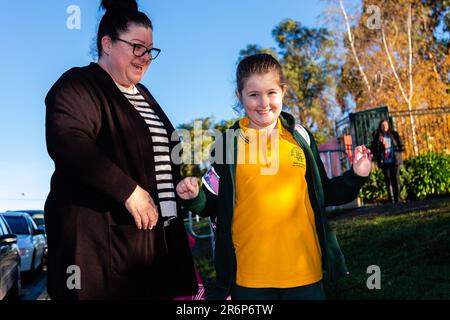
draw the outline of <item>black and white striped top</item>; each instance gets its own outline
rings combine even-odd
[[[175,188],[173,180],[172,170],[170,157],[169,136],[165,128],[163,123],[145,99],[139,92],[135,86],[131,88],[126,88],[116,83],[120,90],[140,114],[147,124],[151,135],[153,151],[154,151],[154,160],[159,203],[162,217],[165,219],[165,225],[169,225],[168,220],[177,217],[177,210],[175,194]]]

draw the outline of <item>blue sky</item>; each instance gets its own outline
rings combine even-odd
[[[11,1],[0,10],[1,47],[0,53],[1,87],[0,104],[0,210],[28,207],[41,207],[48,193],[50,177],[53,171],[53,164],[46,151],[44,131],[45,108],[43,100],[50,87],[64,71],[74,66],[84,66],[92,61],[90,50],[95,40],[96,29],[102,13],[97,9],[100,1],[88,0],[43,0],[39,1]],[[321,27],[318,16],[324,8],[324,3],[318,0],[229,0],[225,1],[211,0],[161,0],[149,1],[139,0],[140,9],[149,15],[154,25],[154,45],[162,49],[162,53],[150,67],[142,83],[147,86],[163,108],[175,126],[202,116],[215,116],[216,120],[229,119],[235,116],[232,110],[234,99],[234,74],[239,51],[253,42],[262,46],[275,46],[271,33],[273,28],[285,18],[292,18],[309,27]],[[66,27],[66,21],[70,15],[66,10],[71,5],[79,6],[81,14],[81,28],[71,30]]]

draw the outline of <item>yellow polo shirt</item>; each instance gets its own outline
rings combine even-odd
[[[238,145],[238,160],[236,176],[236,201],[232,229],[232,237],[237,259],[237,274],[236,283],[241,286],[256,288],[286,288],[311,284],[322,279],[321,252],[315,225],[314,215],[308,194],[306,178],[306,160],[302,149],[287,130],[283,128],[279,119],[275,130],[267,143],[267,153],[255,147],[267,139],[259,135],[260,131],[248,128],[249,119],[245,118],[240,120],[241,134]]]

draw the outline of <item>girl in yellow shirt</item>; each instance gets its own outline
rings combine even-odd
[[[322,278],[332,279],[346,273],[345,262],[334,235],[329,228],[325,215],[324,205],[338,204],[352,200],[370,173],[371,163],[371,152],[364,146],[356,147],[353,168],[340,177],[333,179],[326,178],[313,136],[301,126],[296,128],[293,117],[281,111],[283,100],[287,87],[280,64],[270,54],[256,54],[243,59],[237,69],[237,95],[247,114],[231,128],[238,130],[237,138],[230,144],[224,143],[224,154],[234,148],[238,152],[232,163],[213,165],[220,179],[218,193],[214,195],[204,187],[200,191],[197,178],[186,178],[177,185],[177,194],[184,202],[184,206],[198,214],[217,217],[216,262],[217,285],[224,295],[231,293],[233,299],[290,299],[325,299]]]

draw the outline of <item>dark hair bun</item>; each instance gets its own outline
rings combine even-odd
[[[138,11],[138,6],[136,0],[102,0],[101,3],[101,7],[107,11],[110,10],[131,10]]]

